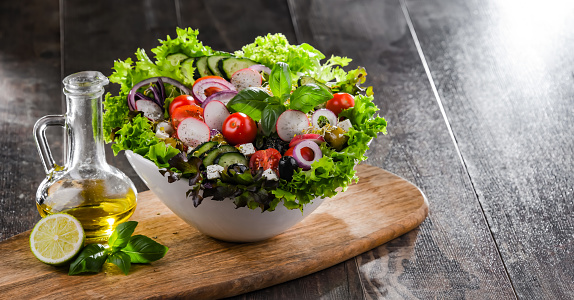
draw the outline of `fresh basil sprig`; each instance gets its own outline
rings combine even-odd
[[[85,272],[96,272],[96,273],[100,271],[107,258],[106,249],[103,245],[97,244],[90,244],[85,247],[79,255],[70,266],[68,275],[73,275]]]
[[[230,110],[231,113],[238,112],[244,113],[256,121],[260,121],[262,111],[267,104],[263,101],[270,97],[268,93],[264,90],[260,88],[253,87],[249,87],[241,91],[235,96],[231,99],[227,106]]]
[[[274,96],[282,98],[284,95],[288,95],[291,91],[292,87],[292,81],[290,71],[288,64],[281,62],[277,62],[274,66],[270,74],[269,79],[269,86]]]
[[[105,262],[113,263],[120,268],[124,274],[128,274],[132,263],[149,263],[163,258],[168,251],[168,247],[160,244],[149,238],[142,235],[138,235],[132,236],[138,222],[134,221],[130,221],[119,224],[108,240],[108,247],[98,244],[93,244],[87,245],[70,265],[69,275],[74,275],[87,272],[96,273],[100,271]]]
[[[276,123],[278,118],[286,109],[284,105],[280,104],[270,104],[265,107],[262,113],[261,121],[263,133],[264,135],[268,136],[276,130]]]
[[[295,110],[299,110],[305,113],[309,112],[311,110],[316,106],[326,102],[334,97],[327,89],[316,84],[307,84],[297,88],[291,96],[290,108]]]

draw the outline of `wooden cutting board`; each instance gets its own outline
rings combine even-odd
[[[206,299],[232,296],[267,287],[313,273],[349,259],[404,234],[418,226],[425,218],[428,212],[428,201],[418,188],[401,178],[379,168],[361,164],[357,169],[361,180],[345,192],[324,202],[314,213],[297,225],[281,235],[262,242],[241,244],[222,242],[203,235],[177,217],[149,191],[138,194],[138,207],[131,220],[140,221],[135,233],[149,236],[170,248],[165,258],[148,265],[133,265],[127,277],[112,265],[105,265],[102,273],[68,277],[66,267],[52,267],[39,262],[32,254],[28,246],[29,231],[0,243],[0,298],[10,299],[59,298],[144,298],[148,297]]]

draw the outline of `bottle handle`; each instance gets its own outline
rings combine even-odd
[[[55,168],[55,162],[51,153],[45,133],[46,129],[50,126],[60,126],[65,127],[66,122],[65,115],[48,115],[41,118],[35,123],[34,130],[34,136],[40,157],[42,161],[45,171],[47,175],[51,174]]]

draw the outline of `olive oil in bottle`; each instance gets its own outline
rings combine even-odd
[[[47,196],[41,203],[37,202],[37,207],[41,216],[43,217],[49,214],[60,213],[66,213],[74,216],[80,221],[85,231],[87,242],[105,242],[117,225],[128,220],[133,213],[136,207],[136,196],[133,189],[129,188],[119,191],[114,191],[106,187],[107,183],[100,179],[95,180],[91,179],[85,180],[60,180],[54,183],[47,191]]]
[[[131,180],[119,170],[106,162],[103,136],[102,117],[102,96],[108,80],[102,73],[93,71],[86,71],[70,75],[63,80],[67,106],[67,114],[45,116],[37,121],[34,130],[34,134],[46,176],[38,188],[36,195],[37,208],[42,216],[58,213],[67,213],[76,217],[81,223],[84,229],[87,242],[105,243],[117,225],[127,220],[133,213],[136,207],[137,192]],[[45,134],[46,127],[56,125],[63,126],[67,134],[66,145],[66,159],[64,167],[56,166],[48,145]]]

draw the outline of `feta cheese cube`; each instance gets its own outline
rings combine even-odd
[[[337,126],[346,131],[347,133],[352,126],[352,125],[349,119],[347,119],[343,121],[338,123]]]
[[[252,155],[257,151],[252,143],[245,143],[247,144],[242,144],[238,146],[238,149],[243,155],[248,156]]]
[[[271,169],[268,169],[263,172],[262,176],[266,177],[267,180],[273,180],[278,181],[278,178],[275,172]]]
[[[225,169],[222,166],[218,165],[210,165],[208,166],[207,167],[207,178],[209,179],[213,179],[220,178],[220,176],[221,172]]]
[[[174,133],[174,129],[171,125],[170,123],[163,121],[159,123],[158,123],[156,127],[158,131],[159,130],[166,132],[164,133],[170,134]]]
[[[160,139],[166,139],[170,137],[169,134],[159,128],[158,129],[156,132],[155,136]]]

